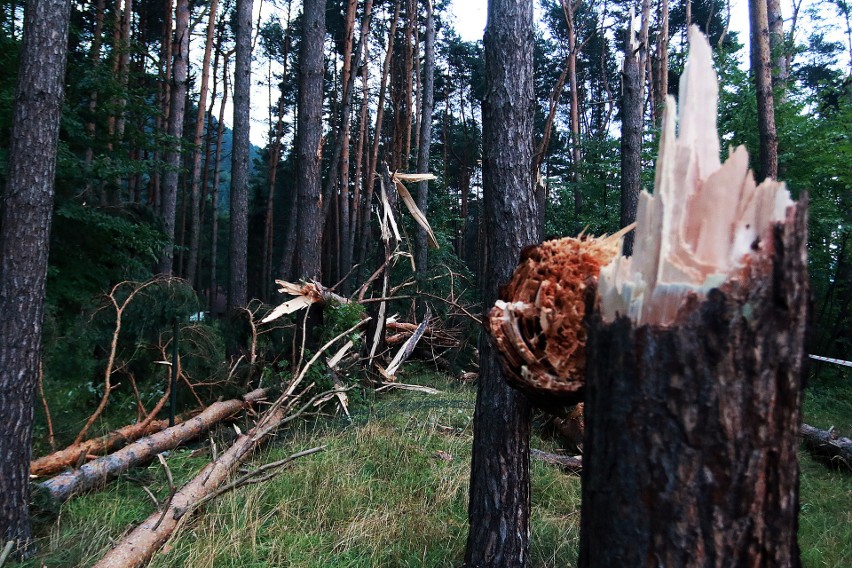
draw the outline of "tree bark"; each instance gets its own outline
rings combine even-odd
[[[298,174],[298,219],[296,245],[296,272],[299,278],[322,281],[321,260],[322,251],[323,211],[321,177],[322,145],[322,116],[325,22],[325,0],[305,0],[303,7],[303,23],[300,53],[297,132]],[[304,331],[307,345],[312,345],[314,328],[321,322],[322,309],[312,305]]]
[[[643,105],[642,69],[631,23],[626,31],[625,56],[622,71],[622,100],[621,111],[622,121],[620,145],[621,149],[620,227],[625,227],[636,221],[636,213],[641,185],[641,156]],[[624,237],[623,254],[627,256],[632,255],[633,247],[634,233],[630,232]]]
[[[767,0],[767,18],[769,34],[770,54],[771,62],[772,66],[771,70],[773,86],[783,88],[789,77],[789,70],[787,66],[787,49],[783,25],[783,19],[780,0]]]
[[[54,191],[57,146],[63,98],[70,5],[68,0],[30,0],[25,9],[23,42],[13,109],[8,160],[9,168],[0,215],[0,356],[0,412],[4,426],[0,435],[0,529],[1,542],[16,542],[14,556],[28,556],[32,551],[32,536],[29,510],[29,468],[33,422],[33,405],[38,381],[50,228]]]
[[[190,223],[189,252],[186,273],[186,279],[193,288],[196,284],[196,274],[198,266],[199,243],[201,222],[200,207],[200,191],[202,174],[201,170],[202,138],[204,132],[206,104],[208,91],[210,61],[213,48],[218,0],[211,0],[209,8],[209,16],[206,34],[205,49],[202,64],[202,72],[193,143],[192,182],[190,193]]]
[[[655,98],[653,121],[655,125],[659,125],[662,118],[662,111],[665,107],[665,100],[668,93],[668,76],[669,66],[668,59],[669,37],[669,4],[668,0],[660,0],[660,14],[661,22],[656,45],[656,63],[657,63],[654,98]]]
[[[531,0],[489,0],[485,38],[486,91],[483,108],[483,180],[484,184],[483,295],[484,305],[491,306],[498,296],[498,288],[510,279],[523,247],[539,241],[540,214],[532,187],[531,172],[533,153],[533,8]],[[524,567],[529,565],[529,525],[530,503],[529,448],[531,407],[525,396],[507,385],[492,346],[483,333],[480,348],[480,373],[475,414],[469,509],[469,529],[464,564],[469,567]]]
[[[852,469],[852,440],[845,437],[838,437],[832,430],[826,431],[802,423],[801,430],[804,445],[813,456],[836,467],[841,465],[846,469]]]
[[[165,153],[166,170],[162,177],[162,213],[167,238],[170,242],[164,250],[160,260],[159,270],[161,274],[171,275],[173,270],[173,260],[177,206],[177,190],[182,161],[182,154],[180,146],[183,136],[184,119],[187,88],[189,48],[189,21],[190,15],[189,0],[177,0],[176,6],[173,47],[172,84],[169,97],[169,116],[167,122],[167,133],[171,137],[173,146]],[[171,18],[170,12],[166,17]]]
[[[277,173],[281,156],[286,101],[285,90],[291,44],[291,0],[287,4],[287,20],[283,42],[281,63],[283,67],[281,74],[281,86],[277,108],[274,138],[270,146],[268,169],[268,192],[264,228],[262,281],[261,286],[263,300],[267,302],[271,301],[273,280],[274,221],[274,199],[277,182]],[[290,277],[282,274],[281,277]]]
[[[638,566],[799,566],[797,539],[798,491],[797,456],[808,301],[806,197],[793,203],[784,184],[770,180],[756,186],[744,147],[734,149],[722,165],[716,119],[718,87],[708,40],[692,26],[688,58],[680,86],[680,109],[669,99],[664,117],[653,194],[640,194],[634,257],[619,256],[600,270],[594,312],[587,318],[585,425],[579,567]]]
[[[263,388],[249,393],[243,398],[214,403],[198,415],[179,424],[138,440],[114,453],[94,460],[74,470],[66,472],[38,485],[37,489],[43,499],[42,505],[48,508],[56,506],[81,493],[92,490],[131,468],[148,462],[154,459],[158,453],[174,448],[183,443],[196,438],[219,422],[228,418],[247,408],[249,404],[264,398],[267,392]]]
[[[253,0],[237,0],[236,7],[237,26],[233,99],[234,97],[234,118],[232,158],[230,202],[230,222],[228,307],[229,313],[248,304],[247,276],[248,236],[248,195],[250,140],[250,115],[252,15]]]
[[[394,47],[394,40],[399,19],[401,0],[395,0],[393,14],[391,18],[387,48],[383,64],[378,103],[376,109],[376,117],[373,142],[369,157],[369,162],[364,174],[366,192],[362,206],[359,252],[358,256],[360,265],[365,263],[370,231],[370,212],[373,198],[384,113],[385,100],[390,66]]]
[[[572,137],[571,144],[572,168],[572,178],[575,183],[574,192],[574,213],[576,217],[582,213],[583,203],[582,191],[578,182],[582,181],[582,175],[579,170],[582,159],[582,154],[580,146],[579,90],[576,68],[579,49],[577,43],[573,0],[561,0],[564,15],[568,31],[568,79],[571,102],[570,113],[570,128]]]
[[[418,148],[417,173],[428,173],[432,132],[432,117],[434,106],[435,36],[434,9],[432,0],[426,0],[426,29],[424,43],[423,89]],[[418,226],[415,243],[415,263],[417,270],[423,273],[428,269],[428,244],[426,230]],[[418,188],[416,202],[419,209],[428,219],[428,203],[429,181],[420,181]]]
[[[625,316],[608,325],[595,316],[589,325],[586,406],[580,558],[580,567],[640,566],[650,563],[666,566],[800,566],[797,541],[798,489],[797,449],[802,387],[801,368],[807,299],[805,206],[800,205],[785,226],[773,230],[774,257],[753,263],[747,277],[711,291],[704,302],[694,302],[673,327],[635,326]]]
[[[224,136],[224,117],[229,89],[229,54],[226,53],[223,58],[223,94],[218,117],[216,140],[216,148],[214,160],[214,172],[211,193],[211,227],[210,231],[211,237],[210,278],[209,303],[212,312],[218,292],[218,228],[219,188],[221,171],[222,149],[222,144]]]
[[[767,14],[767,0],[749,0],[749,7],[751,34],[751,70],[756,87],[759,139],[759,170],[758,181],[768,178],[776,179],[778,174],[778,142],[775,122],[774,101],[772,83],[770,41]]]
[[[217,459],[209,464],[174,495],[163,512],[156,511],[112,548],[94,567],[99,568],[138,568],[145,565],[159,548],[164,545],[179,525],[180,520],[183,516],[192,512],[204,499],[208,499],[216,493],[224,483],[272,434],[285,421],[292,418],[280,406],[264,416],[257,426],[244,435],[240,435],[231,447]],[[320,451],[321,447],[291,455],[288,460]]]
[[[75,465],[81,457],[108,453],[119,447],[135,441],[142,437],[147,436],[163,430],[169,426],[169,420],[145,420],[145,421],[123,427],[106,435],[69,446],[46,456],[31,461],[30,471],[31,475],[44,477],[56,474],[68,467]]]

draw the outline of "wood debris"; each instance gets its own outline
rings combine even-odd
[[[577,238],[568,237],[550,241],[525,249],[510,282],[502,288],[499,299],[489,314],[488,327],[499,351],[508,380],[513,386],[537,396],[573,399],[577,398],[584,384],[586,332],[583,323],[588,285],[596,280],[602,266],[610,262],[618,253],[623,235],[632,229],[633,224],[610,236],[594,237],[582,235]]]

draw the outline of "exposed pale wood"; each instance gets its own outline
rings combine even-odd
[[[805,329],[808,318],[807,229],[807,197],[794,204],[783,185],[771,180],[755,185],[744,149],[733,150],[726,164],[720,164],[715,118],[717,85],[708,42],[694,27],[690,32],[690,51],[680,90],[680,124],[675,137],[674,104],[669,100],[663,131],[654,196],[642,195],[634,257],[618,257],[600,272],[600,310],[587,319],[588,335],[580,549],[578,567],[645,566],[800,566],[797,538],[798,492],[798,436],[801,413]]]
[[[168,508],[162,512],[155,512],[126,536],[96,564],[94,568],[119,568],[144,566],[158,549],[165,543],[177,527],[182,517],[199,502],[225,482],[236,470],[271,433],[268,427],[278,425],[286,416],[285,410],[279,407],[247,434],[239,436],[234,444],[216,460],[207,466],[194,478],[185,485],[174,495]]]
[[[709,44],[694,26],[690,31],[690,56],[682,76],[678,132],[675,132],[676,110],[674,100],[669,96],[663,123],[653,196],[643,191],[640,195],[637,216],[638,225],[633,258],[619,257],[601,270],[599,291],[603,316],[606,321],[613,321],[617,314],[627,315],[638,324],[671,324],[687,297],[694,295],[700,298],[744,264],[747,253],[765,237],[771,224],[784,220],[787,209],[792,203],[783,183],[768,179],[758,186],[748,168],[748,156],[744,146],[733,150],[724,165],[720,161],[720,145],[716,129],[716,106],[718,86]]]
[[[58,451],[31,461],[30,472],[32,476],[44,477],[52,475],[72,466],[77,462],[81,455],[86,456],[97,455],[107,453],[118,447],[163,430],[169,426],[168,420],[148,420],[134,424],[128,425],[106,435],[69,446]]]

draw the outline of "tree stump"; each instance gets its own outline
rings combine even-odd
[[[756,187],[744,148],[733,150],[724,166],[720,163],[715,121],[717,87],[708,41],[692,28],[689,60],[682,79],[679,133],[675,137],[674,102],[668,101],[653,197],[644,192],[640,197],[634,257],[619,257],[602,269],[598,287],[599,306],[588,321],[580,566],[797,566],[798,465],[797,456],[808,288],[806,252],[806,198],[793,204],[783,184],[769,180]]]

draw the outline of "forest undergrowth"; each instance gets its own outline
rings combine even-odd
[[[467,497],[476,386],[412,367],[403,381],[435,387],[439,394],[398,391],[370,395],[352,410],[351,419],[342,415],[314,417],[278,434],[275,440],[248,466],[255,467],[319,445],[326,450],[298,460],[266,481],[248,485],[220,496],[184,524],[150,565],[156,567],[254,567],[283,566],[303,568],[338,567],[445,567],[461,566],[467,529]],[[91,565],[129,529],[155,511],[154,497],[162,504],[170,492],[163,467],[157,463],[123,476],[100,492],[84,495],[65,504],[56,517],[39,520],[38,556],[19,567],[66,567]],[[800,543],[804,567],[852,567],[852,471],[831,470],[802,452]],[[574,567],[579,539],[580,477],[539,461],[532,462],[532,567]],[[852,435],[852,390],[843,376],[812,380],[805,402],[805,421],[822,428],[833,426],[843,435]],[[195,475],[210,459],[210,439],[169,453],[167,461],[177,487]],[[222,428],[212,437],[220,449],[234,436],[232,427]],[[555,441],[535,435],[531,446],[549,451],[558,449]]]

